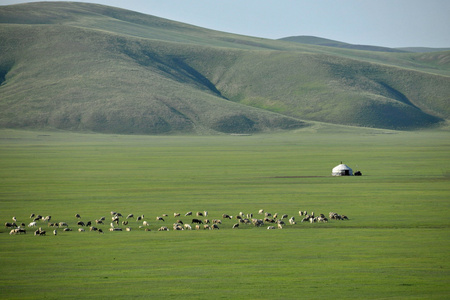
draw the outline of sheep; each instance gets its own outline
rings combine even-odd
[[[37,223],[35,221],[30,223],[29,222],[28,227],[36,227]]]
[[[204,219],[204,223],[206,224],[210,224],[211,223],[209,219]]]
[[[263,225],[264,225],[264,221],[260,219],[252,219],[252,221],[253,225],[259,227]]]
[[[178,213],[174,213],[174,215],[173,213],[174,217],[178,217],[182,214]]]
[[[86,223],[86,227],[88,227],[92,225],[92,223],[93,222],[89,221]],[[104,220],[103,218],[102,222],[103,220]],[[101,219],[100,218],[100,220],[101,220]],[[102,223],[102,224],[103,224],[104,223]]]
[[[147,221],[143,221],[143,226],[149,226],[150,225]]]
[[[268,226],[267,228],[268,230],[275,229],[275,226]]]
[[[203,227],[205,230],[208,229],[210,229],[210,226],[205,224]]]
[[[130,227],[126,227],[126,231],[130,232],[131,230],[131,228]]]
[[[215,224],[222,224],[222,221],[219,219],[213,219],[212,223]]]
[[[122,221],[122,225],[124,226],[128,225],[128,221]]]
[[[266,212],[265,215],[265,217],[269,217],[273,215],[272,214],[268,212]]]
[[[53,233],[56,237],[57,233],[57,230],[55,230],[57,229],[53,230]]]
[[[198,219],[194,219],[196,218],[192,219],[192,223],[191,221],[192,225],[193,223],[198,224],[203,224],[203,221]]]
[[[196,216],[201,217],[199,216],[203,216],[203,213],[202,212],[198,212],[197,211]]]
[[[278,229],[283,229],[283,228],[282,224],[278,224]]]
[[[173,230],[184,230],[183,226],[181,224],[175,223],[173,225]]]
[[[98,233],[101,234],[103,234],[103,230],[102,229],[98,229]]]
[[[85,229],[83,228],[78,228],[78,231],[81,232],[85,232]]]
[[[11,223],[10,222],[6,222],[5,225],[5,227],[9,228],[16,227],[17,227],[17,224],[15,222]]]
[[[317,216],[317,221],[320,222],[324,223],[328,222],[328,219],[324,217],[320,216],[318,218]]]
[[[192,228],[190,224],[184,224],[184,227],[188,230],[192,230]]]
[[[168,214],[164,214],[166,213],[162,214],[163,217],[168,217]]]
[[[85,223],[82,221],[78,221],[77,224],[79,226],[85,226]]]
[[[33,212],[30,216],[30,219],[35,217],[35,214]]]
[[[90,227],[89,230],[92,231],[96,231],[99,229],[96,227]]]
[[[232,216],[231,216],[227,214],[223,214],[222,217],[223,219],[228,218],[228,219],[232,219]]]
[[[261,208],[258,212],[258,214],[263,214],[264,212],[263,208],[262,210]]]
[[[184,215],[187,216],[191,216],[192,215],[192,211],[188,212]]]
[[[77,213],[75,216],[76,218],[80,219],[81,218],[80,214]]]
[[[47,216],[43,219],[43,221],[47,221],[47,222],[51,220],[52,217],[49,215]]]
[[[68,224],[65,222],[59,222],[58,225],[59,227],[63,227],[64,226],[68,227]]]
[[[162,226],[157,230],[160,231],[169,231],[169,230],[166,226]]]
[[[13,215],[12,220],[15,222],[17,222],[17,218],[14,216]]]
[[[72,231],[72,229],[70,228],[65,228],[62,230],[66,232],[67,231]]]
[[[232,228],[235,229],[239,228],[239,223],[237,223],[233,225]]]
[[[203,213],[205,217],[208,216],[208,211],[204,211],[204,213]]]
[[[214,225],[211,225],[210,229],[212,230],[219,229],[218,225],[216,224],[212,224]]]
[[[96,224],[103,224],[103,221],[99,219],[97,219],[95,220]]]
[[[156,220],[160,221],[164,221],[162,222],[166,221],[161,217],[157,216],[156,219]]]
[[[200,228],[200,225],[196,225],[195,228],[196,230],[200,230],[201,226]]]
[[[12,229],[9,234],[12,235],[19,234],[23,233],[26,234],[26,230],[21,228],[14,228],[16,229]]]
[[[127,219],[132,218],[135,216],[132,214],[128,214],[126,218]]]
[[[282,219],[288,218],[288,214],[283,214],[281,218]]]
[[[292,216],[289,220],[289,222],[291,225],[295,225],[296,224],[294,216],[293,218]]]

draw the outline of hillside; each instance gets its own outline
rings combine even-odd
[[[80,3],[45,2],[0,7],[0,128],[50,128],[102,132],[152,134],[191,133],[198,134],[233,133],[249,133],[300,128],[313,121],[369,127],[409,130],[433,126],[450,117],[450,51],[427,53],[390,53],[326,47],[242,36],[219,32],[125,10],[100,5]]]
[[[356,45],[328,39],[311,36],[290,36],[292,37],[287,37],[279,39],[280,40],[305,44],[324,46],[341,48],[359,50],[373,51],[386,52],[408,52],[408,51],[392,48],[383,47],[366,45]]]

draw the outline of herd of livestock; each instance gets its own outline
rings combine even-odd
[[[119,212],[111,211],[110,221],[104,216],[92,221],[83,221],[80,214],[75,214],[73,222],[76,226],[78,232],[92,231],[100,233],[107,231],[130,231],[136,227],[140,230],[151,231],[152,226],[156,231],[168,231],[170,230],[166,223],[172,223],[171,230],[198,230],[203,229],[216,230],[224,226],[228,226],[233,229],[238,229],[244,226],[252,226],[270,229],[281,229],[285,226],[293,225],[297,224],[295,217],[277,213],[273,214],[265,211],[261,208],[255,216],[251,213],[247,214],[241,212],[235,216],[227,214],[222,214],[221,219],[209,219],[209,215],[207,211],[199,211],[195,213],[191,211],[185,213],[183,218],[181,213],[174,213],[172,217],[167,214],[157,216],[154,220],[156,225],[150,226],[150,221],[146,220],[144,215],[133,216],[133,214],[123,215]],[[68,222],[61,221],[53,222],[51,216],[42,216],[34,213],[30,215],[30,222],[18,221],[16,217],[12,217],[12,222],[6,222],[4,226],[10,230],[10,235],[22,234],[26,234],[28,230],[32,230],[35,236],[42,236],[46,235],[48,229],[53,235],[57,235],[59,231],[73,231]],[[315,215],[314,212],[300,211],[298,213],[300,222],[317,223],[326,223],[330,220],[348,220],[347,216],[332,212],[327,215],[321,214]]]

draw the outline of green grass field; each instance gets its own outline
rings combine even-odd
[[[296,299],[302,298],[415,299],[441,299],[449,297],[450,263],[449,206],[450,186],[450,141],[448,131],[401,132],[366,129],[328,127],[324,125],[282,134],[243,136],[136,136],[0,130],[0,252],[0,299],[103,299],[107,298],[210,299]],[[297,223],[274,231],[242,224],[239,229],[230,229],[237,220],[222,220],[223,213],[235,216],[240,212],[257,214],[258,209],[296,217]],[[30,223],[30,213],[52,216],[52,221],[65,221],[75,231],[52,234],[46,223],[38,222],[47,232],[47,236],[34,236],[29,227],[26,235],[9,235],[3,224],[16,215],[18,222]],[[209,211],[208,219],[222,219],[219,230],[194,230],[159,232],[157,228],[164,225],[171,229],[176,219],[189,223],[192,217],[184,217],[185,212]],[[151,232],[145,232],[135,218],[129,221],[132,232],[109,232],[110,211],[146,216]],[[299,210],[327,214],[332,211],[349,216],[349,220],[313,224],[300,222]],[[76,212],[84,222],[106,216],[107,225],[99,225],[106,233],[77,232]],[[331,169],[341,161],[364,174],[360,177],[330,177]],[[167,213],[164,223],[154,219]],[[179,212],[183,216],[174,219],[173,212]]]

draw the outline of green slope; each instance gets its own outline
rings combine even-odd
[[[422,53],[384,53],[333,48],[240,36],[201,28],[124,10],[94,4],[54,2],[17,5],[0,7],[0,126],[16,128],[51,128],[105,132],[157,134],[176,133],[248,133],[301,127],[306,125],[305,120],[362,126],[398,129],[413,129],[431,126],[449,118],[450,72],[450,52]]]

